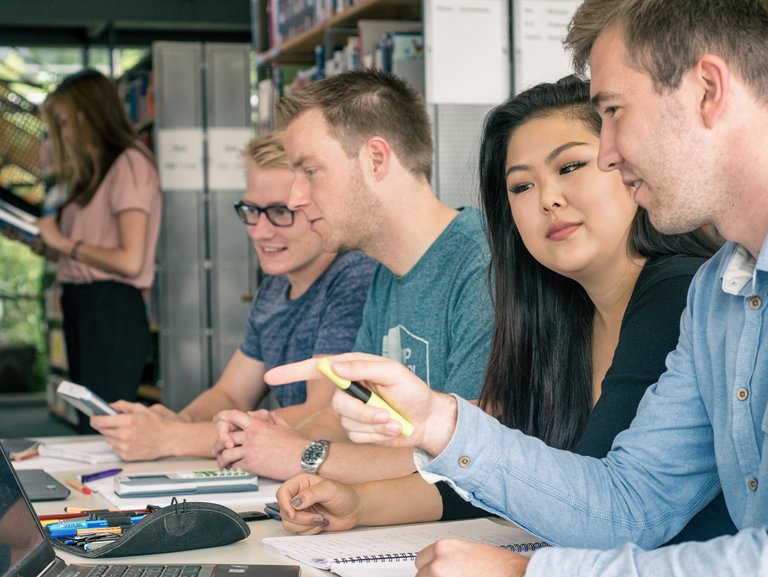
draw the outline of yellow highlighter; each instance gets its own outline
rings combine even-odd
[[[374,392],[357,382],[348,380],[340,377],[333,372],[330,361],[326,358],[321,358],[317,363],[318,370],[331,380],[335,384],[349,394],[367,405],[385,409],[389,412],[391,417],[402,424],[401,434],[407,437],[411,436],[414,430],[413,425],[402,416],[385,401]]]

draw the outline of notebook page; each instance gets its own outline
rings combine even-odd
[[[328,569],[334,560],[360,558],[391,554],[415,554],[428,545],[442,538],[454,538],[500,546],[533,543],[539,543],[539,539],[514,526],[486,518],[460,521],[407,525],[377,529],[323,534],[310,536],[271,537],[262,540],[262,545],[266,548],[318,568]]]

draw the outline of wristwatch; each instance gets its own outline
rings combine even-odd
[[[309,444],[304,451],[301,461],[301,467],[306,473],[317,474],[319,468],[326,459],[331,442],[327,440],[317,440]]]

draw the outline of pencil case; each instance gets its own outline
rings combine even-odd
[[[55,547],[81,557],[94,558],[105,558],[157,554],[220,546],[244,539],[251,533],[249,527],[235,511],[217,504],[205,502],[178,502],[174,501],[171,505],[154,511],[115,537],[115,541],[88,552],[81,546],[66,544],[64,539],[51,539]]]

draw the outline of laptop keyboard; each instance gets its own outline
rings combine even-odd
[[[99,565],[90,566],[78,565],[77,577],[197,577],[201,569],[199,565]]]

